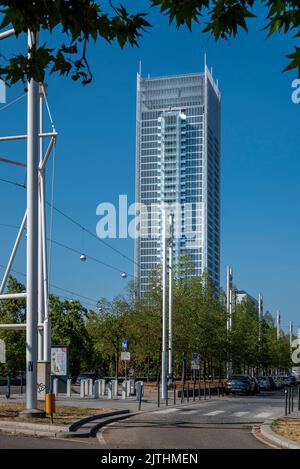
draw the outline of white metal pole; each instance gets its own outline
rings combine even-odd
[[[259,294],[258,307],[258,312],[259,330],[259,342],[261,342],[261,325],[263,314],[263,296],[260,292]]]
[[[43,189],[42,186],[44,183],[44,176],[43,171],[40,171],[39,176],[39,225],[38,248],[38,317],[38,322],[43,323],[45,318],[44,303],[43,275],[43,238],[42,240],[43,233],[42,222],[43,224],[42,215],[42,198],[41,193]],[[43,133],[44,123],[44,99],[42,85],[40,82],[39,87],[39,134]],[[38,335],[38,360],[44,360],[44,336],[44,331],[39,330]],[[39,166],[41,166],[43,160],[44,152],[43,137],[39,137]]]
[[[290,344],[290,348],[292,348],[293,334],[293,322],[291,321],[289,321],[289,332]]]
[[[27,317],[26,321],[27,325],[26,332],[26,407],[27,411],[34,410],[37,408],[37,347],[38,313],[38,176],[39,154],[38,136],[39,132],[39,96],[38,83],[31,78],[28,82],[28,89],[27,130],[27,231],[27,306],[26,311]],[[29,50],[37,41],[37,36],[28,30],[28,44]]]
[[[169,381],[171,385],[173,381],[173,244],[174,222],[174,214],[170,214],[170,229],[169,252],[169,338],[169,346],[168,367]]]
[[[277,336],[277,340],[279,340],[280,336],[280,312],[281,311],[277,310],[276,321]]]
[[[167,225],[166,216],[166,211],[163,207],[162,214],[162,276],[162,388],[161,393],[162,399],[166,398],[167,387],[166,374],[167,367],[166,346],[166,320],[167,298],[167,254],[166,223]]]
[[[229,266],[227,266],[227,287],[226,291],[227,295],[227,330],[228,336],[232,330],[232,268]],[[231,374],[232,368],[231,357],[229,357],[229,360],[227,364],[227,379]]]

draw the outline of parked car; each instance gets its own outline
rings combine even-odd
[[[257,388],[258,389],[260,388],[256,382],[255,378],[253,378],[248,375],[232,375],[227,381],[225,385],[225,391],[226,395],[230,394],[231,393],[243,393],[248,395],[251,394],[255,394]]]
[[[282,377],[284,385],[285,386],[292,386],[293,384],[293,380],[292,376],[287,375]]]
[[[265,376],[261,376],[263,377],[258,377],[258,383],[261,390],[268,391],[272,390],[272,384],[270,378],[271,377]]]
[[[83,372],[85,373],[81,373],[76,379],[75,384],[80,385],[80,382],[83,380],[89,379],[93,379],[93,381],[100,379],[104,377],[103,373],[93,372]]]
[[[275,384],[276,389],[281,389],[283,386],[284,385],[282,377],[275,375],[272,376],[272,377]]]

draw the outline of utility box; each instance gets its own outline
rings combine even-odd
[[[50,393],[50,370],[51,372],[50,362],[44,361],[38,361],[37,364],[37,397],[38,401],[45,401],[46,394]]]

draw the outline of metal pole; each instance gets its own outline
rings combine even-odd
[[[173,303],[173,241],[174,219],[174,214],[170,214],[170,230],[169,253],[169,358],[168,356],[169,361],[168,365],[169,377],[169,383],[172,384],[173,382],[173,313],[172,309]]]
[[[39,223],[38,248],[38,321],[40,324],[44,322],[45,316],[45,309],[44,311],[45,304],[44,299],[43,276],[44,278],[43,269],[43,231],[42,222],[43,224],[42,215],[42,193],[44,182],[44,175],[41,170],[39,173]],[[39,132],[42,133],[44,125],[44,98],[42,89],[42,85],[40,82],[39,87]],[[39,330],[38,335],[38,360],[44,360],[44,331]],[[43,137],[39,137],[39,166],[41,166],[43,159],[44,148],[43,141]]]
[[[287,416],[288,410],[288,400],[287,389],[285,389],[285,416]]]
[[[289,334],[290,344],[290,348],[292,348],[293,334],[293,322],[291,321],[289,321]]]
[[[276,316],[276,320],[277,336],[277,340],[279,340],[280,336],[280,312],[281,311],[277,310]]]
[[[162,303],[162,399],[166,399],[166,371],[167,367],[166,358],[166,315],[167,303],[166,299],[167,291],[167,238],[166,240],[167,232],[167,228],[166,211],[163,207],[162,214],[162,275],[162,290],[163,294]]]
[[[232,272],[232,268],[229,266],[227,266],[227,332],[228,336],[229,336],[232,330],[232,291],[233,283]],[[232,366],[231,361],[231,357],[229,357],[229,360],[227,364],[227,377],[228,379],[231,374],[231,370]]]
[[[38,145],[39,121],[38,117],[39,109],[39,104],[38,83],[31,78],[28,83],[27,137],[27,270],[27,306],[26,310],[27,316],[26,343],[26,407],[27,411],[36,409],[37,405],[37,333],[38,317],[37,313],[38,309],[38,178],[39,150]],[[28,48],[37,43],[37,36],[29,31],[28,34]]]

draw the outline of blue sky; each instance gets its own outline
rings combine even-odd
[[[300,326],[298,292],[300,249],[299,234],[300,228],[298,204],[300,193],[299,130],[300,105],[291,102],[291,83],[297,72],[281,73],[287,62],[286,55],[292,51],[292,38],[281,35],[265,41],[258,21],[254,21],[248,35],[244,33],[229,42],[216,43],[196,27],[192,34],[185,29],[178,31],[156,12],[152,11],[151,16],[154,26],[140,41],[140,48],[120,50],[116,45],[110,47],[104,43],[90,47],[89,56],[94,76],[92,84],[86,87],[68,80],[55,77],[49,78],[49,102],[59,136],[55,172],[55,205],[94,232],[97,223],[96,206],[103,201],[117,203],[119,194],[128,194],[129,203],[134,201],[136,72],[141,59],[143,74],[162,75],[203,71],[204,52],[222,91],[222,285],[225,281],[226,264],[232,264],[236,285],[257,297],[260,290],[264,295],[266,308],[275,313],[277,308],[281,310],[283,327],[287,328],[290,319]],[[54,245],[52,263],[52,283],[95,300],[102,296],[111,297],[122,291],[127,282],[117,273],[90,260],[82,264],[77,255]],[[133,265],[55,213],[53,238],[132,274]],[[25,190],[0,182],[0,224],[19,225],[25,206]],[[26,100],[24,99],[9,108],[0,110],[1,135],[26,133]],[[16,229],[0,225],[0,264],[6,264]],[[1,155],[25,160],[25,143],[1,144]],[[25,174],[22,169],[0,165],[0,177],[23,183]],[[19,38],[18,45],[14,38],[1,43],[0,50],[4,55],[25,48],[25,38]],[[133,258],[133,242],[129,240],[108,240],[111,245]],[[14,267],[18,270],[25,271],[24,240]],[[24,91],[20,84],[7,91],[7,102],[21,95]]]

